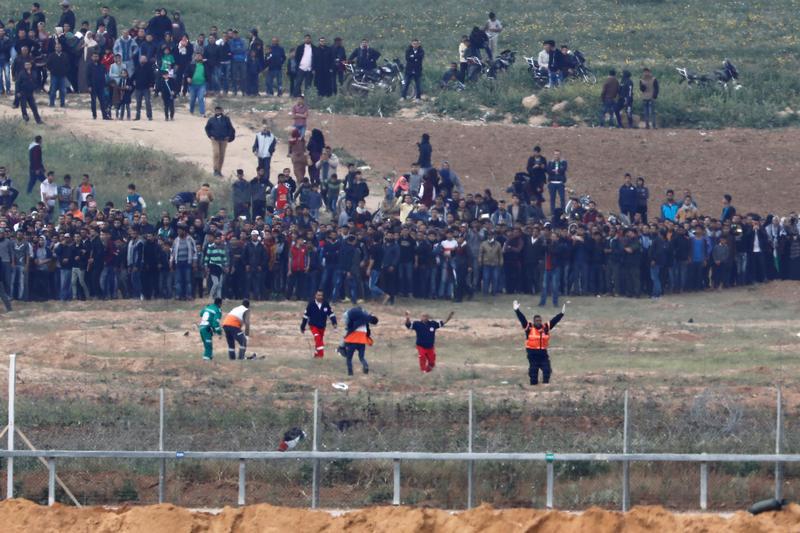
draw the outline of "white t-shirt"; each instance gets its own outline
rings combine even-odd
[[[493,20],[487,20],[486,27],[486,33],[489,38],[496,41],[499,33],[503,28],[502,24],[498,19]]]
[[[299,65],[299,69],[305,71],[312,71],[312,44],[304,44],[304,50]]]
[[[757,234],[755,234],[754,237],[753,253],[760,253],[761,251],[759,239]]]
[[[40,188],[40,200],[48,205],[48,206],[53,207],[58,193],[58,187],[55,182],[50,183],[47,179],[41,183]]]

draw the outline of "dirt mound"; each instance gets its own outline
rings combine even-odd
[[[275,532],[279,531],[372,532],[410,533],[419,531],[449,533],[490,532],[494,533],[525,532],[591,532],[700,531],[761,532],[794,531],[800,528],[800,506],[792,504],[783,511],[753,516],[740,511],[728,517],[709,514],[674,514],[660,507],[637,507],[627,514],[594,508],[582,513],[525,509],[496,510],[489,506],[482,506],[474,510],[455,514],[440,510],[399,507],[376,507],[333,516],[327,512],[259,505],[236,508],[225,507],[218,515],[196,512],[170,505],[128,507],[112,510],[96,507],[80,509],[58,505],[51,508],[42,507],[25,500],[11,500],[0,503],[0,518],[7,533],[71,531],[71,532],[170,533],[203,531],[214,532]]]

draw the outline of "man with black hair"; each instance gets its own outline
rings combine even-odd
[[[520,305],[517,300],[513,301],[513,309],[526,335],[526,341],[525,345],[529,364],[529,376],[531,385],[538,385],[538,373],[541,368],[543,384],[548,384],[552,373],[548,350],[550,335],[552,330],[564,316],[566,309],[566,303],[562,307],[562,311],[556,315],[548,322],[543,322],[540,315],[534,315],[533,321],[529,322],[520,310]]]
[[[599,126],[604,128],[606,115],[609,115],[609,126],[613,127],[614,118],[616,115],[616,99],[620,91],[620,84],[616,77],[616,69],[611,69],[607,78],[603,84],[600,97],[601,103],[601,111],[599,121]]]
[[[242,304],[232,309],[225,317],[222,323],[222,328],[225,334],[227,343],[229,360],[236,360],[236,355],[235,344],[239,343],[239,349],[238,360],[244,360],[247,346],[247,342],[250,331],[250,315],[249,308],[250,304],[249,300],[245,299]]]
[[[334,312],[329,302],[324,297],[324,292],[321,290],[317,290],[313,298],[307,305],[300,327],[301,334],[304,334],[306,326],[308,325],[314,339],[315,347],[315,351],[312,357],[320,359],[324,357],[324,336],[328,318],[334,329],[337,329],[337,320]]]
[[[364,375],[369,373],[369,367],[365,355],[366,346],[371,346],[374,342],[371,336],[370,325],[378,325],[378,318],[361,307],[357,306],[348,310],[344,316],[346,331],[343,344],[337,350],[339,354],[346,358],[347,369],[349,377],[353,375],[352,357],[358,351],[358,356],[361,363]]]

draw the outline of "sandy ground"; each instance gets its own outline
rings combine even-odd
[[[51,508],[41,507],[24,500],[8,500],[0,503],[0,518],[7,533],[50,532],[60,531],[101,533],[264,532],[295,531],[299,532],[402,533],[468,533],[477,532],[500,533],[557,533],[666,532],[703,532],[720,531],[758,533],[797,531],[800,526],[800,506],[792,504],[783,511],[752,516],[740,511],[729,517],[710,514],[673,514],[660,507],[637,507],[627,514],[592,508],[580,514],[527,509],[497,510],[485,505],[471,511],[453,514],[442,510],[396,507],[376,507],[334,516],[326,512],[257,505],[240,508],[227,507],[219,514],[200,513],[170,505],[128,507],[112,510],[96,507],[78,509],[57,504]]]
[[[417,157],[416,145],[422,133],[430,133],[435,165],[448,159],[458,175],[462,177],[466,191],[478,192],[489,186],[496,196],[501,196],[516,172],[523,171],[533,146],[540,145],[549,160],[557,147],[569,162],[568,186],[581,194],[589,193],[597,200],[600,211],[617,211],[617,195],[625,171],[646,178],[651,194],[650,211],[657,209],[667,188],[673,188],[679,196],[685,188],[691,190],[702,211],[718,216],[723,193],[732,193],[736,207],[743,211],[786,213],[798,209],[797,198],[788,192],[800,189],[800,161],[795,154],[800,136],[799,130],[759,130],[737,129],[708,131],[686,130],[611,130],[592,128],[534,128],[523,125],[464,123],[448,120],[381,118],[320,114],[311,116],[310,122],[322,124],[324,132],[335,146],[341,146],[369,163],[376,172],[384,173],[394,170],[406,173]]]
[[[212,161],[211,145],[204,131],[206,119],[188,112],[188,103],[184,100],[177,102],[175,120],[168,122],[164,120],[160,104],[154,105],[161,99],[154,99],[153,120],[127,121],[108,121],[94,120],[83,97],[78,103],[71,98],[66,109],[47,107],[45,100],[40,98],[37,102],[45,124],[44,135],[54,126],[67,131],[76,136],[95,136],[101,128],[103,141],[130,143],[154,148],[175,156],[179,160],[194,163],[211,173]],[[256,121],[247,122],[235,116],[231,118],[237,131],[237,139],[228,145],[223,174],[233,180],[237,168],[243,168],[248,179],[255,175],[256,159],[251,152],[255,131],[247,125]],[[273,179],[280,170],[291,165],[286,153],[287,147],[279,144],[274,154],[271,167]],[[0,118],[18,118],[20,113],[4,101],[0,106]],[[207,99],[207,106],[213,106],[213,100]],[[209,117],[212,111],[207,109]]]

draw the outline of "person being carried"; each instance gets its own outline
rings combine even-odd
[[[250,303],[248,299],[244,299],[242,304],[232,309],[226,316],[222,324],[226,339],[228,348],[228,355],[230,360],[236,360],[236,354],[235,346],[238,341],[239,347],[239,360],[244,360],[247,346],[247,341],[250,331],[250,314],[249,309]]]
[[[541,368],[543,383],[548,384],[552,373],[549,357],[547,350],[551,331],[562,319],[566,310],[566,303],[562,307],[562,312],[556,315],[548,322],[543,322],[540,315],[534,315],[533,322],[529,322],[523,313],[519,310],[520,304],[514,299],[513,306],[516,315],[526,333],[526,348],[529,365],[529,376],[531,385],[538,385],[538,373]]]
[[[304,334],[307,324],[314,338],[315,347],[314,358],[324,358],[324,335],[328,318],[334,329],[338,328],[336,316],[328,301],[324,299],[324,294],[322,290],[317,290],[313,299],[308,304],[301,323],[300,328],[301,334]]]
[[[215,298],[213,302],[203,308],[200,312],[201,320],[198,326],[200,336],[204,346],[204,350],[203,359],[209,361],[213,359],[213,334],[221,335],[222,331],[219,322],[222,315],[220,307],[222,303],[222,298]]]
[[[452,310],[444,321],[437,321],[431,320],[428,313],[423,313],[419,321],[411,321],[409,310],[404,313],[406,318],[405,323],[406,328],[414,330],[416,334],[416,344],[419,360],[420,370],[424,373],[428,373],[432,371],[435,366],[436,357],[435,346],[435,334],[436,330],[444,326],[451,320],[455,313]]]
[[[352,357],[357,350],[359,359],[361,363],[364,375],[369,373],[369,367],[365,355],[365,349],[367,345],[372,346],[374,341],[371,336],[370,325],[374,325],[378,324],[378,318],[372,315],[363,308],[357,306],[348,310],[344,316],[346,332],[343,343],[337,350],[339,354],[346,358],[348,375],[353,376]]]

